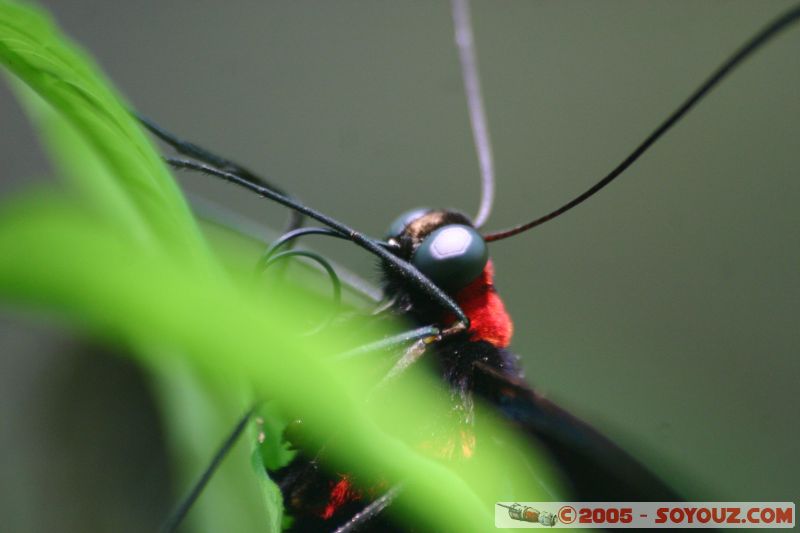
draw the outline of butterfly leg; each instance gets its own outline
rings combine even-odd
[[[198,480],[192,487],[190,491],[163,525],[161,529],[162,533],[172,533],[176,531],[207,484],[223,460],[231,450],[236,443],[246,427],[255,410],[254,406],[248,410],[240,419],[234,428],[219,448],[206,468]]]
[[[365,507],[363,510],[356,514],[347,522],[340,527],[336,529],[334,533],[351,533],[356,531],[364,525],[378,516],[390,505],[402,489],[402,485],[396,485],[384,494]]]

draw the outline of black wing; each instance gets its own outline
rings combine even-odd
[[[575,499],[582,501],[679,501],[683,499],[661,479],[611,441],[589,425],[533,391],[523,380],[514,378],[482,363],[476,363],[474,373],[474,392],[485,401],[497,407],[518,431],[531,436],[549,452],[569,483]]]

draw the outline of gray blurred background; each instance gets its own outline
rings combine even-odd
[[[498,287],[516,321],[514,349],[523,355],[529,379],[548,395],[607,432],[692,497],[714,500],[797,501],[800,313],[800,179],[799,29],[795,28],[753,58],[616,183],[582,207],[532,233],[492,245]],[[397,213],[419,205],[457,207],[473,214],[477,206],[478,176],[447,2],[267,2],[44,0],[68,33],[90,50],[114,82],[139,110],[175,132],[267,174],[306,202],[378,236]],[[777,1],[541,2],[473,2],[473,17],[498,177],[496,210],[487,227],[502,228],[550,210],[589,186],[618,162],[727,55],[790,3]],[[173,500],[157,413],[135,368],[112,357],[87,354],[70,334],[38,318],[7,309],[0,313],[0,469],[3,475],[0,514],[13,531],[142,530],[157,524]],[[6,196],[51,172],[25,119],[5,86],[0,89],[0,194]],[[281,208],[204,177],[180,176],[187,189],[276,228],[286,216]],[[351,246],[317,241],[319,250],[367,277],[375,274],[374,260]]]

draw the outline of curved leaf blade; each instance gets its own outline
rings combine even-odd
[[[105,212],[118,212],[126,230],[135,234],[137,239],[157,242],[198,256],[202,239],[180,191],[159,156],[135,119],[130,115],[127,105],[102,75],[89,57],[62,35],[46,15],[33,8],[2,0],[0,4],[0,62],[33,90],[65,119],[73,133],[77,133],[107,170],[103,180],[99,180],[97,173],[87,173],[80,187],[93,192],[87,195],[96,201],[110,203],[111,207],[101,206]],[[61,138],[66,131],[62,125],[55,125]]]

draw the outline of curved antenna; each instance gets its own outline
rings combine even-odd
[[[330,262],[320,255],[314,252],[306,250],[289,250],[277,254],[269,253],[260,260],[257,267],[257,273],[262,273],[268,268],[276,262],[294,257],[305,257],[314,261],[322,267],[328,275],[332,285],[334,306],[338,308],[341,304],[341,283],[339,277]]]
[[[207,165],[186,159],[166,158],[166,162],[175,168],[196,171],[220,178],[243,187],[263,197],[267,198],[316,220],[333,229],[358,246],[368,251],[385,262],[399,275],[418,288],[434,301],[455,315],[457,323],[442,333],[447,335],[469,329],[470,320],[454,300],[411,264],[394,255],[385,248],[386,244],[382,244],[330,217],[291,198],[252,182],[241,176]]]
[[[318,325],[305,333],[306,337],[320,332],[333,322],[341,305],[341,283],[339,277],[331,264],[323,257],[317,253],[305,250],[289,250],[275,254],[270,251],[259,261],[256,272],[260,274],[265,271],[276,262],[296,257],[304,257],[312,260],[322,267],[326,271],[331,282],[332,288],[333,307],[331,313]]]
[[[261,259],[259,263],[260,264],[268,260],[270,256],[281,247],[290,245],[295,240],[307,235],[321,235],[346,240],[350,240],[348,236],[327,227],[306,227],[288,231],[273,241]],[[376,244],[388,250],[399,248],[397,244],[379,241],[375,241]]]
[[[478,212],[474,220],[474,225],[477,229],[482,226],[490,216],[493,204],[495,183],[493,154],[480,84],[478,66],[468,0],[452,0],[451,4],[454,27],[455,41],[458,49],[464,86],[476,153],[478,157],[481,175],[481,197]]]
[[[557,217],[588,199],[607,185],[627,169],[661,137],[682,118],[704,97],[742,62],[762,46],[800,18],[800,5],[798,5],[778,17],[748,41],[711,74],[709,78],[703,83],[638,146],[615,168],[606,176],[586,191],[552,212],[526,223],[514,227],[484,235],[484,239],[488,242],[501,240],[529,230]]]
[[[200,220],[224,232],[255,246],[269,247],[271,243],[265,236],[272,239],[272,230],[264,225],[207,198],[189,193],[188,197],[191,201],[192,210]],[[345,290],[371,303],[380,302],[383,298],[382,292],[367,281],[336,262],[330,261],[331,265],[335,267]],[[318,265],[310,263],[306,265],[316,270]]]
[[[256,272],[259,273],[264,270],[271,256],[283,246],[289,250],[293,248],[296,240],[305,235],[314,234],[319,234],[341,239],[347,239],[343,235],[329,228],[323,227],[317,227],[315,228],[299,228],[288,231],[275,240],[267,249],[256,264]],[[318,266],[324,267],[330,277],[330,270],[319,262],[315,260]],[[283,274],[284,270],[280,270],[278,274]]]

